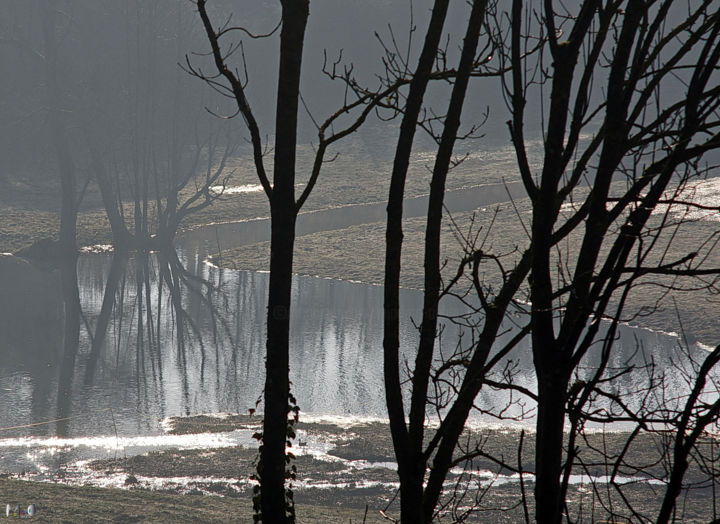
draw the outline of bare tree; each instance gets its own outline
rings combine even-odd
[[[434,6],[424,44],[405,104],[393,169],[389,196],[386,241],[384,320],[384,360],[387,404],[401,487],[401,512],[403,522],[430,522],[439,491],[428,495],[434,502],[425,504],[430,486],[424,487],[428,459],[423,450],[427,396],[437,331],[438,305],[440,297],[440,226],[442,218],[445,183],[460,122],[460,117],[470,76],[478,66],[476,55],[480,32],[483,26],[487,1],[474,1],[472,5],[456,77],[439,144],[431,183],[425,244],[425,291],[421,332],[412,380],[411,403],[409,421],[405,421],[399,363],[399,301],[400,259],[402,243],[402,207],[405,182],[415,130],[422,110],[424,94],[436,63],[449,2],[437,1]]]
[[[542,173],[534,180],[527,166],[520,164],[521,173],[533,206],[530,275],[531,323],[533,358],[538,379],[536,502],[538,519],[544,522],[560,522],[563,511],[561,472],[567,477],[570,467],[562,468],[563,430],[572,374],[602,332],[602,319],[610,317],[611,327],[606,339],[611,342],[628,294],[638,278],[652,274],[670,274],[677,271],[698,275],[705,273],[693,252],[675,261],[651,256],[666,247],[649,223],[653,211],[672,186],[696,175],[699,160],[707,151],[720,147],[717,131],[718,87],[712,80],[720,58],[717,4],[701,1],[678,23],[672,24],[672,2],[629,3],[624,10],[621,3],[585,2],[576,13],[563,13],[546,4],[543,14],[548,48],[553,61],[550,81],[551,99],[548,113]],[[510,129],[520,159],[525,147],[522,140],[523,107],[527,86],[522,86],[520,51],[513,48],[511,59],[515,73],[511,90],[513,119]],[[559,280],[552,266],[557,238],[581,223],[585,226],[580,247]],[[559,221],[560,204],[578,188],[586,171],[592,171],[591,187],[581,207],[565,221]],[[606,97],[594,111],[590,88],[602,77],[606,82]],[[580,134],[590,119],[601,126],[587,146],[582,148]],[[514,4],[513,37],[517,45],[521,12],[519,1]],[[668,93],[675,76],[681,78],[685,92],[674,96]],[[587,397],[602,375],[602,364],[579,398]],[[564,41],[557,37],[557,28],[570,32]],[[624,182],[618,196],[612,195],[617,181]],[[613,58],[606,63],[602,55],[610,49]],[[683,34],[681,46],[675,43],[674,34]],[[608,75],[594,76],[602,66]],[[673,29],[661,31],[669,23]]]
[[[152,344],[159,331],[153,332],[153,309],[162,310],[162,289],[155,309],[151,303],[151,277],[148,254],[153,251],[160,267],[159,282],[167,286],[178,320],[176,336],[180,345],[186,336],[186,330],[194,331],[193,319],[183,310],[181,286],[197,292],[211,287],[208,282],[193,282],[175,252],[174,241],[180,226],[190,215],[206,208],[222,196],[229,173],[226,162],[236,151],[232,122],[220,122],[193,103],[200,88],[187,89],[189,80],[177,64],[198,31],[190,31],[189,15],[180,4],[154,3],[129,6],[103,6],[117,17],[125,17],[124,31],[110,36],[125,41],[123,46],[111,46],[126,64],[125,74],[117,73],[117,90],[98,88],[88,77],[77,82],[82,94],[76,101],[73,118],[81,133],[77,156],[84,160],[97,185],[110,226],[115,254],[105,292],[102,311],[91,335],[92,346],[86,363],[85,382],[92,383],[96,366],[104,347],[106,333],[115,303],[118,279],[123,275],[130,251],[138,253],[135,267],[139,288],[145,296],[138,296],[138,348]],[[79,27],[75,39],[86,43],[93,7],[79,2],[74,13],[74,23]],[[90,75],[96,65],[91,62],[83,71]]]
[[[410,409],[407,423],[399,365],[398,294],[400,267],[402,197],[408,154],[423,97],[422,87],[406,100],[389,197],[385,291],[385,366],[388,409],[399,467],[402,522],[423,522],[434,518],[450,468],[485,453],[481,446],[458,446],[468,416],[476,408],[505,418],[507,406],[477,406],[476,399],[482,387],[508,390],[536,406],[535,509],[537,522],[560,522],[567,511],[567,494],[571,474],[578,463],[577,442],[586,421],[633,421],[644,429],[653,421],[676,429],[676,440],[666,497],[659,521],[666,521],[676,499],[689,454],[702,432],[717,421],[717,407],[705,400],[716,358],[713,354],[696,367],[686,403],[661,415],[661,406],[632,408],[611,390],[622,376],[640,369],[630,364],[619,370],[610,365],[619,324],[634,314],[625,308],[639,283],[666,278],[696,278],[695,289],[715,289],[718,267],[708,267],[708,252],[716,242],[699,242],[705,251],[671,255],[669,248],[679,227],[668,209],[686,205],[676,188],[688,187],[706,172],[699,161],[706,153],[720,147],[717,80],[720,45],[717,2],[706,0],[680,7],[670,2],[585,1],[575,8],[547,1],[534,5],[515,0],[509,13],[495,12],[488,29],[510,112],[508,127],[531,210],[526,247],[518,247],[515,258],[492,252],[478,235],[464,235],[464,253],[456,273],[443,283],[440,277],[437,194],[441,196],[444,177],[436,175],[449,165],[443,148],[453,143],[439,140],[427,223],[423,317],[414,365],[409,367]],[[467,304],[471,341],[459,341],[452,355],[437,351],[439,300],[451,294]],[[528,338],[537,379],[535,389],[515,384],[506,357]],[[420,86],[439,47],[430,29],[412,85]],[[541,162],[531,162],[527,137],[542,136]],[[449,137],[456,134],[452,105],[441,122]],[[440,0],[434,4],[433,23],[441,24],[448,5]],[[499,456],[494,459],[509,471],[522,471],[522,466]],[[528,128],[527,113],[539,112],[540,129]],[[513,336],[500,338],[504,323],[518,324]],[[423,427],[429,410],[440,425],[436,430]],[[595,346],[601,355],[588,372],[585,366]],[[677,281],[669,280],[667,287],[679,289]],[[614,406],[600,408],[600,398]]]
[[[222,45],[228,36],[239,30],[252,37],[252,33],[243,28],[232,26],[229,20],[216,29],[209,16],[205,0],[198,0],[196,4],[209,41],[216,74],[208,74],[187,60],[187,71],[205,81],[222,94],[234,100],[249,132],[255,171],[270,203],[271,227],[270,279],[268,297],[266,360],[266,379],[264,393],[264,419],[258,476],[260,484],[261,519],[265,522],[283,522],[294,519],[292,492],[285,492],[285,478],[294,478],[294,472],[285,470],[290,460],[285,448],[290,444],[287,416],[296,417],[298,409],[290,392],[289,374],[289,323],[295,229],[297,215],[316,185],[328,148],[334,143],[355,132],[375,108],[388,105],[383,100],[409,81],[405,78],[400,78],[375,90],[363,90],[352,77],[352,68],[338,70],[339,63],[326,64],[325,75],[340,79],[347,84],[346,98],[339,108],[317,126],[317,141],[314,160],[300,196],[295,196],[297,128],[303,46],[309,10],[309,0],[281,0],[279,72],[277,90],[273,175],[272,184],[265,168],[264,150],[260,129],[245,91],[246,82],[230,64],[231,56],[241,47],[237,44]]]
[[[214,186],[222,187],[228,176],[226,161],[236,150],[230,122],[218,122],[191,103],[197,94],[186,85],[185,73],[171,61],[180,61],[187,49],[199,36],[191,31],[188,15],[180,5],[140,4],[117,10],[116,16],[125,16],[125,34],[116,35],[126,41],[119,54],[127,63],[127,74],[118,76],[123,88],[121,93],[90,89],[83,83],[83,106],[79,119],[88,153],[90,168],[98,185],[110,224],[116,249],[171,249],[180,224],[190,215],[211,205],[223,192],[210,190]]]

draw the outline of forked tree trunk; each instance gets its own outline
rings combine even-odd
[[[402,219],[405,182],[417,123],[429,77],[436,55],[449,4],[448,0],[439,0],[435,2],[423,49],[410,87],[395,154],[387,208],[386,253],[384,280],[384,371],[387,405],[394,448],[398,463],[398,471],[400,482],[402,522],[423,523],[422,499],[425,468],[422,456],[411,448],[401,390],[399,362],[399,287],[402,238]]]

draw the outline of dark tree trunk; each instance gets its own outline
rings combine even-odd
[[[440,261],[441,230],[446,180],[450,169],[451,159],[460,124],[460,119],[474,61],[487,2],[483,0],[475,0],[469,19],[456,80],[453,89],[433,170],[428,206],[425,238],[423,319],[412,384],[412,394],[409,421],[409,443],[416,452],[417,457],[415,469],[418,473],[414,479],[413,488],[421,490],[422,500],[423,522],[430,522],[438,500],[433,492],[429,495],[424,488],[424,481],[427,464],[423,447],[426,409],[431,369],[436,339],[441,287]]]
[[[687,459],[687,455],[683,453],[681,454],[675,453],[673,467],[662,503],[656,522],[658,524],[664,524],[670,522],[673,517],[677,502],[677,497],[681,494],[684,476],[689,466]]]
[[[285,482],[287,425],[289,392],[289,335],[293,253],[297,211],[294,195],[297,119],[304,33],[309,13],[309,2],[305,0],[282,0],[282,24],[276,119],[276,133],[273,189],[271,197],[271,251],[267,322],[266,373],[261,481],[261,505],[263,521],[269,524],[286,522]]]
[[[271,217],[271,253],[267,319],[266,372],[263,439],[258,470],[260,477],[260,509],[262,521],[268,524],[283,523],[295,518],[291,500],[286,498],[285,481],[287,464],[285,447],[287,438],[290,394],[289,387],[289,336],[293,254],[297,213],[314,183],[315,177],[311,178],[300,200],[296,202],[294,191],[298,112],[304,35],[309,14],[309,0],[281,0],[282,22],[276,115],[273,184],[269,182],[263,162],[263,149],[259,128],[245,95],[243,84],[225,63],[225,57],[218,41],[220,35],[215,30],[207,13],[205,0],[197,0],[197,7],[212,48],[212,53],[218,72],[230,85],[239,110],[246,122],[253,146],[253,157],[258,177],[270,201]],[[191,68],[193,74],[211,83],[205,75]],[[327,144],[321,144],[318,151],[324,152]],[[322,152],[315,162],[321,166]],[[335,139],[345,135],[341,132]],[[346,132],[356,129],[352,126]]]
[[[384,371],[386,391],[386,399],[394,448],[397,459],[400,482],[401,510],[402,522],[423,523],[422,500],[425,469],[421,451],[411,445],[405,418],[400,381],[399,358],[399,288],[401,249],[403,236],[402,223],[404,188],[417,121],[442,32],[449,4],[447,0],[435,2],[423,49],[410,88],[395,155],[387,208],[386,251],[384,293]]]
[[[535,499],[536,503],[536,519],[538,523],[559,524],[562,519],[561,482],[560,478],[562,465],[565,410],[565,405],[567,397],[568,374],[556,368],[552,369],[543,366],[543,371],[538,370],[538,411],[536,424],[537,430]]]
[[[412,144],[415,126],[426,88],[448,6],[447,2],[436,2],[419,63],[412,82],[397,148],[388,205],[388,214],[385,295],[385,358],[386,392],[393,439],[399,466],[401,502],[401,522],[431,522],[437,499],[431,495],[432,503],[425,501],[424,485],[427,462],[423,448],[425,415],[428,387],[437,331],[438,308],[440,297],[440,236],[446,179],[460,123],[460,119],[487,2],[477,0],[473,5],[467,28],[456,81],[452,93],[433,172],[427,217],[425,241],[425,271],[423,316],[421,333],[412,382],[412,394],[408,427],[405,426],[401,392],[399,382],[397,320],[399,316],[398,293],[402,236],[402,206],[407,163]]]
[[[295,217],[288,213],[273,213],[271,235],[271,254],[267,325],[266,370],[263,442],[262,455],[261,489],[263,522],[285,522],[285,475],[286,467],[285,452],[288,410],[289,382],[289,329]]]

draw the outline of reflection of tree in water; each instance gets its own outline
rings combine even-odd
[[[239,142],[229,122],[221,123],[196,103],[198,91],[176,64],[186,48],[194,48],[195,39],[185,7],[171,1],[128,6],[105,2],[100,19],[88,2],[57,3],[50,1],[39,4],[23,3],[7,7],[2,32],[4,52],[18,44],[23,50],[15,65],[23,64],[21,77],[29,82],[10,96],[14,101],[9,106],[40,108],[41,118],[18,134],[18,158],[38,156],[38,181],[49,191],[59,191],[60,229],[56,239],[36,247],[59,267],[63,289],[64,327],[36,322],[37,316],[30,310],[21,324],[52,339],[52,345],[62,345],[62,355],[42,375],[27,355],[17,358],[24,348],[32,349],[29,354],[43,355],[51,349],[36,336],[13,349],[12,364],[28,361],[35,388],[54,390],[43,402],[51,405],[57,379],[57,414],[42,419],[69,418],[76,360],[85,365],[83,384],[91,388],[110,332],[131,329],[135,335],[133,351],[137,353],[135,375],[162,381],[162,361],[159,349],[161,314],[167,300],[180,312],[184,305],[173,297],[182,295],[188,279],[167,263],[145,254],[146,261],[134,264],[135,276],[125,275],[128,255],[114,255],[101,310],[94,324],[85,319],[79,299],[76,237],[78,210],[105,209],[116,250],[172,250],[175,235],[183,219],[215,202],[222,192],[209,190],[224,186],[228,175],[226,164]],[[178,314],[178,347],[184,353],[193,315]],[[108,63],[125,64],[103,80],[98,72]],[[58,433],[67,433],[69,420],[58,421]],[[57,176],[57,182],[46,186],[45,171]],[[125,316],[125,305],[136,306],[137,315]],[[125,285],[138,291],[136,297],[127,294]],[[116,351],[120,354],[121,337],[115,336]],[[162,292],[161,284],[177,291]],[[20,333],[20,324],[12,330]]]
[[[58,275],[42,269],[19,257],[0,255],[0,357],[0,368],[5,379],[2,390],[2,427],[27,424],[28,418],[18,416],[17,405],[29,396],[29,420],[34,421],[53,419],[55,414],[53,405],[57,388],[55,381],[57,377],[56,370],[62,354],[63,312],[62,295]],[[43,435],[49,431],[50,425],[39,425],[31,427],[30,434]],[[6,430],[1,436],[17,434]],[[30,389],[29,393],[23,393],[28,385]]]
[[[58,385],[57,408],[57,435],[62,437],[69,435],[69,422],[71,407],[72,389],[76,357],[79,349],[81,308],[76,270],[77,256],[65,257],[61,260],[61,275],[64,309],[63,336],[63,347]]]
[[[164,360],[172,356],[182,398],[183,410],[190,414],[192,407],[192,379],[199,373],[200,387],[206,382],[208,337],[212,337],[215,348],[216,388],[220,386],[219,336],[232,343],[232,337],[226,321],[215,303],[220,296],[226,302],[220,287],[202,277],[197,264],[202,262],[196,257],[190,257],[184,262],[174,249],[157,252],[114,253],[108,268],[103,265],[100,276],[90,271],[84,276],[88,280],[104,280],[101,306],[96,316],[90,311],[101,290],[85,281],[83,303],[87,310],[81,318],[68,316],[66,322],[75,326],[78,332],[83,321],[89,339],[82,370],[84,391],[89,391],[98,386],[109,386],[102,381],[118,380],[132,384],[136,391],[138,412],[145,413],[164,408],[166,386],[164,372]],[[63,360],[60,383],[58,418],[72,417],[70,410],[74,360]],[[82,343],[76,336],[75,347]],[[192,364],[199,359],[199,366]]]
[[[125,252],[115,252],[112,257],[110,268],[103,295],[101,310],[96,323],[90,351],[87,360],[84,379],[85,386],[90,386],[94,383],[96,366],[101,351],[105,343],[107,332],[118,300],[118,309],[122,312],[125,284],[124,279],[128,256]]]

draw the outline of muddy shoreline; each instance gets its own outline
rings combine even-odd
[[[195,521],[220,522],[232,515],[234,520],[249,522],[253,518],[249,500],[253,482],[249,480],[257,453],[256,448],[243,446],[221,448],[170,449],[123,458],[93,460],[81,465],[87,471],[94,471],[105,487],[68,477],[55,479],[54,483],[34,482],[27,476],[4,476],[0,481],[0,491],[9,503],[35,503],[39,521],[190,522]],[[299,476],[293,485],[300,522],[384,522],[381,511],[397,515],[397,478],[387,423],[377,421],[343,423],[312,421],[300,424],[294,448]],[[469,475],[456,472],[450,475],[450,485],[464,486],[466,507],[476,504],[481,509],[470,522],[518,522],[524,517],[518,476],[488,460],[476,460]],[[168,419],[164,425],[168,435],[255,430],[260,427],[259,418],[246,415],[210,414]],[[483,442],[484,450],[496,457],[517,457],[520,429],[477,427],[465,437]],[[664,487],[648,477],[625,480],[620,479],[626,493],[632,495],[637,508],[652,514]],[[604,449],[612,454],[625,444],[626,432],[589,432],[580,450],[587,463],[594,463],[593,449]],[[647,470],[654,476],[663,475],[657,455],[659,442],[648,436],[640,439],[629,455],[626,465],[657,463],[657,470]],[[690,493],[682,522],[707,522],[711,515],[711,494],[706,490]],[[587,480],[577,479],[571,483],[568,499],[571,513],[587,502],[591,487]],[[526,430],[522,452],[523,471],[533,472],[534,434]],[[597,470],[587,469],[586,474],[602,476],[605,470],[599,465]],[[528,491],[532,489],[532,473],[524,477]],[[691,470],[687,476],[691,482],[698,473]],[[599,506],[595,517],[600,518],[604,513]]]

